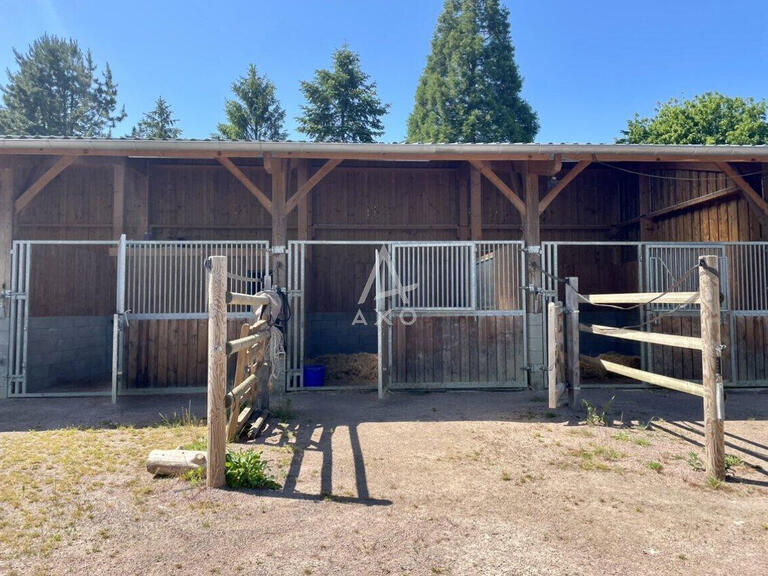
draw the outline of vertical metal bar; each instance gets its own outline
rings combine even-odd
[[[477,259],[476,257],[477,243],[473,241],[471,249],[471,268],[470,272],[471,286],[471,308],[477,310],[477,294],[476,277]]]
[[[9,360],[7,370],[7,379],[8,383],[7,396],[13,396],[16,392],[16,355],[19,345],[16,339],[17,333],[16,325],[17,319],[17,308],[19,307],[18,282],[18,260],[20,248],[17,241],[12,242],[11,261],[11,290],[14,296],[10,303],[9,347],[8,352]]]
[[[23,347],[22,370],[23,374],[22,385],[22,392],[27,393],[28,367],[28,343],[29,325],[30,303],[30,292],[29,288],[31,265],[31,244],[28,243],[25,249],[26,262],[25,263],[24,290],[27,295],[25,301],[25,306],[23,336]]]

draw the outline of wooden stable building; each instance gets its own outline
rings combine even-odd
[[[768,381],[768,147],[514,144],[357,144],[8,137],[0,141],[0,397],[198,391],[205,383],[207,342],[203,260],[211,254],[227,254],[231,281],[237,290],[251,293],[270,283],[288,291],[292,312],[286,335],[288,391],[304,388],[304,362],[328,354],[374,353],[389,388],[541,387],[546,369],[543,307],[561,294],[563,277],[577,277],[582,293],[670,290],[703,253],[720,256],[723,293],[724,372],[728,385],[761,386]],[[583,308],[582,317],[686,335],[697,334],[697,315],[690,310],[650,306],[632,311]],[[630,344],[618,351],[595,335],[581,344],[590,353],[621,352],[666,375],[699,378],[693,351]],[[249,310],[230,315],[233,335]],[[376,325],[375,308],[394,321]],[[376,287],[393,295],[376,300]]]

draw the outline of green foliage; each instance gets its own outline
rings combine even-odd
[[[705,469],[704,464],[699,455],[695,452],[691,451],[688,455],[686,462],[694,471],[702,471]]]
[[[369,80],[370,76],[361,70],[359,55],[345,45],[333,53],[333,70],[320,69],[316,71],[314,81],[301,81],[301,90],[308,104],[302,106],[303,115],[297,118],[299,131],[306,134],[315,141],[334,142],[372,142],[383,133],[384,127],[381,118],[388,112],[389,104],[383,104],[378,97],[375,82]]]
[[[153,110],[144,114],[142,118],[132,130],[131,137],[141,139],[174,139],[180,137],[182,130],[176,127],[178,120],[174,118],[172,110],[170,106],[162,97],[158,97]]]
[[[284,129],[285,112],[278,101],[274,84],[264,75],[259,75],[255,65],[250,64],[246,76],[241,77],[233,83],[231,87],[236,99],[225,101],[225,112],[228,122],[218,124],[218,133],[213,136],[223,139],[240,140],[278,141],[287,139],[287,133]]]
[[[731,469],[742,465],[743,463],[742,459],[736,455],[730,454],[726,454],[725,459],[725,466],[727,471],[731,470]]]
[[[8,84],[2,88],[3,104],[0,108],[0,133],[22,135],[91,136],[110,136],[112,128],[127,116],[123,107],[117,112],[117,87],[108,64],[100,76],[89,50],[84,54],[76,41],[45,34],[34,41],[25,53],[13,51],[18,70],[14,72],[8,71]]]
[[[281,487],[267,471],[267,462],[261,458],[261,452],[250,450],[238,451],[227,452],[226,459],[226,482],[229,487],[237,489],[241,488],[262,489],[278,489]]]
[[[627,129],[622,131],[623,137],[617,140],[622,143],[683,144],[708,144],[751,145],[768,143],[768,125],[767,116],[768,108],[765,100],[757,101],[751,98],[728,97],[716,92],[708,92],[687,100],[672,99],[657,106],[655,116],[650,118],[642,118],[638,115],[628,122]]]
[[[658,473],[660,473],[663,469],[663,464],[657,461],[653,460],[648,463],[648,467],[652,470]]]
[[[594,405],[587,400],[583,400],[583,403],[587,411],[586,424],[594,426],[605,426],[607,423],[607,415],[610,411],[615,398],[614,396],[603,406]]]
[[[415,105],[408,122],[408,142],[532,142],[539,127],[537,115],[526,101],[521,98],[522,78],[514,59],[514,48],[511,41],[508,9],[500,4],[499,0],[446,0],[433,36],[431,51],[417,89]]]
[[[707,477],[706,482],[709,487],[715,490],[717,490],[721,488],[724,484],[724,482],[715,477],[716,476],[711,476],[711,475]]]

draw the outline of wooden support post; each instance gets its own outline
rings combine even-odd
[[[298,203],[298,240],[309,240],[310,215],[309,210],[311,199],[311,193],[303,197]],[[296,170],[296,183],[297,189],[301,189],[307,181],[309,177],[309,160],[300,160]]]
[[[5,168],[0,168],[0,290],[6,289],[10,289],[11,283],[11,255],[14,227],[14,175],[13,170],[10,166]]]
[[[113,217],[112,221],[113,229],[113,237],[117,239],[124,233],[125,191],[126,193],[126,164],[124,160],[120,160],[114,165],[113,172]]]
[[[225,401],[227,377],[227,357],[226,350],[227,328],[227,307],[226,303],[227,269],[225,256],[211,256],[206,263],[208,271],[208,301],[209,309],[208,332],[208,378],[207,423],[208,432],[207,457],[208,467],[206,484],[208,488],[218,488],[225,485],[226,434],[226,416]]]
[[[725,480],[724,406],[724,395],[721,371],[720,296],[718,256],[704,256],[699,259],[699,274],[702,353],[703,396],[706,458],[706,469],[708,474],[720,480]]]
[[[473,167],[470,170],[470,211],[471,227],[470,234],[472,240],[482,240],[482,186],[481,173]]]
[[[525,195],[526,210],[523,216],[523,237],[528,251],[526,255],[526,286],[531,288],[526,294],[526,315],[528,342],[527,346],[528,354],[529,386],[536,390],[541,390],[544,385],[544,319],[542,298],[540,293],[542,286],[541,261],[540,217],[538,209],[539,201],[539,175],[524,172],[522,179]]]
[[[279,158],[271,158],[270,163],[272,183],[272,198],[271,202],[272,212],[272,242],[273,256],[272,260],[273,276],[273,285],[285,289],[287,285],[287,218],[286,214],[287,160]]]
[[[580,321],[578,289],[578,277],[568,277],[565,286],[566,325],[567,369],[568,395],[568,404],[573,409],[577,408],[580,400],[580,348],[579,341],[580,333],[579,329]]]
[[[553,409],[560,408],[565,388],[565,363],[563,317],[563,308],[561,302],[549,302],[548,307],[548,323],[547,327],[548,349],[548,363],[547,367],[548,381],[548,408]]]

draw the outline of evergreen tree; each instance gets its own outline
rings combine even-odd
[[[522,79],[514,59],[514,49],[510,36],[509,11],[496,0],[446,0],[432,40],[432,49],[417,89],[415,105],[408,122],[408,142],[531,142],[539,129],[537,116],[528,103],[521,98]]]
[[[303,115],[297,119],[299,124],[298,130],[306,134],[315,141],[338,142],[371,142],[383,133],[384,129],[381,117],[389,110],[389,105],[381,102],[377,95],[376,83],[369,80],[369,75],[362,71],[358,54],[352,51],[345,45],[333,53],[333,70],[317,69],[313,82],[301,81],[301,90],[308,104],[302,106]]]
[[[638,115],[628,122],[627,130],[622,131],[623,137],[617,140],[621,143],[688,144],[710,144],[749,145],[768,144],[768,106],[765,100],[756,101],[751,98],[728,97],[712,91],[687,100],[672,99],[657,106],[655,116],[651,118],[642,118]]]
[[[3,105],[0,109],[0,132],[5,134],[67,136],[110,136],[112,128],[126,116],[124,106],[117,112],[117,88],[108,63],[100,77],[89,50],[84,55],[76,41],[46,34],[35,40],[25,54],[12,50],[19,70],[15,72],[8,71],[8,84],[0,89],[3,95]]]
[[[228,122],[219,124],[217,137],[225,139],[238,140],[259,140],[277,141],[287,139],[287,134],[283,128],[285,113],[277,99],[275,85],[264,75],[259,75],[256,66],[250,63],[247,75],[240,78],[232,84],[232,90],[237,100],[227,100],[225,106],[225,112]]]
[[[162,97],[158,97],[153,110],[144,114],[142,118],[132,130],[131,137],[138,139],[174,139],[180,137],[182,130],[176,126],[178,119],[173,118],[173,113],[171,107]]]

